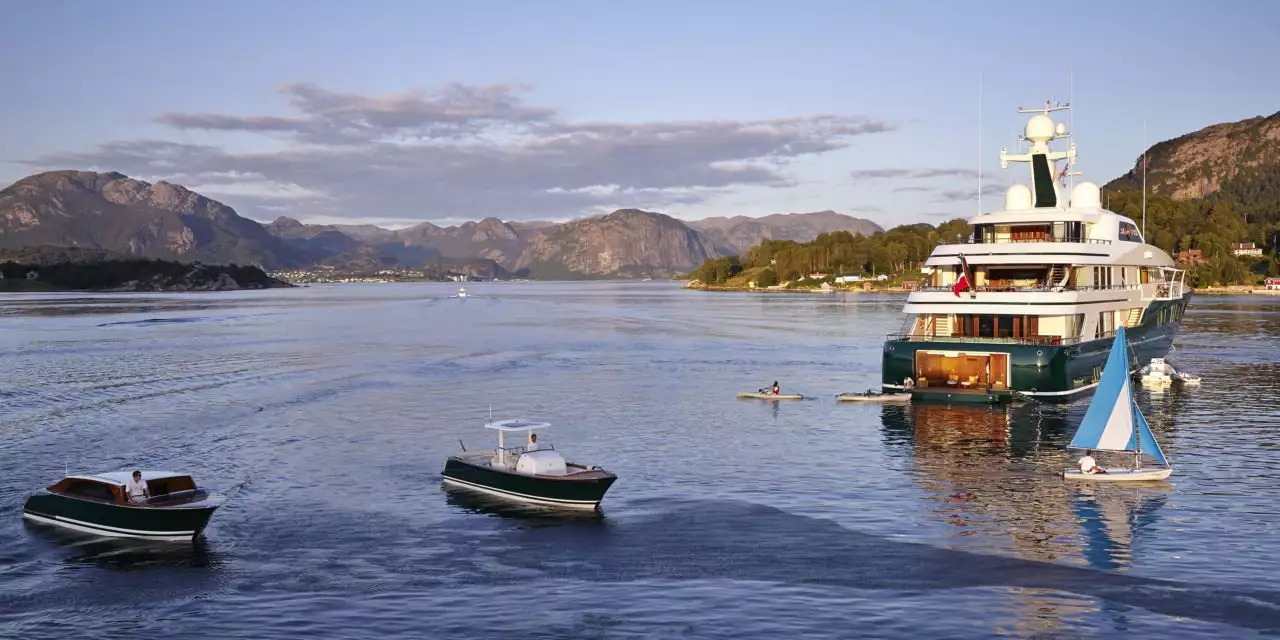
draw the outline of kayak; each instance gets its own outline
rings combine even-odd
[[[843,402],[909,402],[911,399],[911,393],[895,393],[891,394],[879,393],[845,393],[837,395],[837,400]]]
[[[738,398],[748,398],[770,400],[799,400],[805,397],[801,394],[780,394],[776,395],[771,393],[751,392],[739,392],[737,395]]]

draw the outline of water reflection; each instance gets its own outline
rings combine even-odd
[[[929,511],[931,519],[942,525],[955,546],[1042,562],[1082,563],[1101,570],[1123,571],[1131,566],[1136,550],[1156,521],[1168,495],[1169,485],[1134,487],[1065,482],[1058,473],[1071,462],[1064,448],[1085,406],[1036,404],[1015,407],[972,407],[919,404],[882,409],[883,438],[888,445],[909,448],[917,470],[916,480],[934,506]],[[1032,589],[1013,589],[1019,615],[1007,624],[1023,633],[1047,633],[1066,628],[1087,611],[1079,602],[1065,602],[1057,595]],[[1152,423],[1163,443],[1168,441],[1168,413],[1175,409],[1162,401],[1152,412]]]
[[[165,542],[119,538],[106,538],[24,520],[24,527],[32,540],[44,543],[63,554],[62,561],[71,564],[86,564],[124,571],[133,571],[160,568],[216,568],[223,565],[219,555],[203,537],[191,542]]]

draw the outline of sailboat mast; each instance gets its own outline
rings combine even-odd
[[[1142,453],[1141,446],[1141,435],[1139,431],[1138,408],[1135,400],[1132,395],[1132,391],[1130,391],[1130,396],[1129,400],[1131,409],[1133,426],[1133,436],[1135,444],[1135,450],[1134,471],[1140,470]]]

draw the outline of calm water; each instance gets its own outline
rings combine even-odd
[[[1062,450],[1088,402],[1007,409],[837,405],[832,395],[877,385],[882,336],[901,326],[901,297],[701,294],[665,284],[475,284],[461,301],[444,285],[337,286],[236,294],[5,297],[0,305],[0,637],[248,638],[383,637],[605,638],[990,637],[1249,637],[1280,633],[1280,510],[1276,506],[1280,436],[1280,298],[1196,298],[1169,360],[1204,377],[1204,386],[1139,397],[1176,471],[1168,485],[1142,488],[1068,485],[1053,475],[1070,462]],[[64,474],[138,467],[182,469],[229,497],[198,545],[106,542],[23,523],[20,507],[27,494]],[[492,446],[482,422],[493,416],[543,418],[556,425],[544,436],[572,459],[604,466],[620,475],[599,518],[554,518],[444,493],[438,474],[460,438],[473,447]],[[735,400],[733,394],[774,381],[817,400],[777,404]]]

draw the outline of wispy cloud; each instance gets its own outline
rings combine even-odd
[[[977,178],[977,171],[972,169],[954,168],[921,168],[919,169],[878,169],[856,170],[851,172],[850,176],[855,182],[886,179],[909,179],[913,180],[951,177],[968,178]]]
[[[616,206],[660,207],[674,203],[696,203],[736,186],[786,187],[796,180],[786,172],[790,161],[848,147],[854,137],[893,131],[898,124],[871,116],[830,114],[755,120],[708,120],[631,123],[567,121],[556,109],[526,103],[524,87],[505,85],[476,86],[452,84],[385,95],[365,95],[336,91],[308,83],[294,83],[279,88],[292,115],[243,115],[219,113],[165,113],[155,119],[177,131],[231,132],[264,136],[284,143],[276,152],[246,152],[223,146],[156,139],[113,141],[88,150],[51,154],[28,162],[42,168],[93,168],[205,187],[228,194],[228,201],[251,214],[256,206],[303,217],[398,219],[478,218],[492,215],[507,219],[562,218]]]
[[[944,190],[939,192],[937,202],[960,202],[977,200],[978,196],[978,189],[959,189],[957,190]],[[981,192],[984,197],[990,196],[995,197],[1003,195],[1008,186],[997,183],[987,183],[982,186]]]

